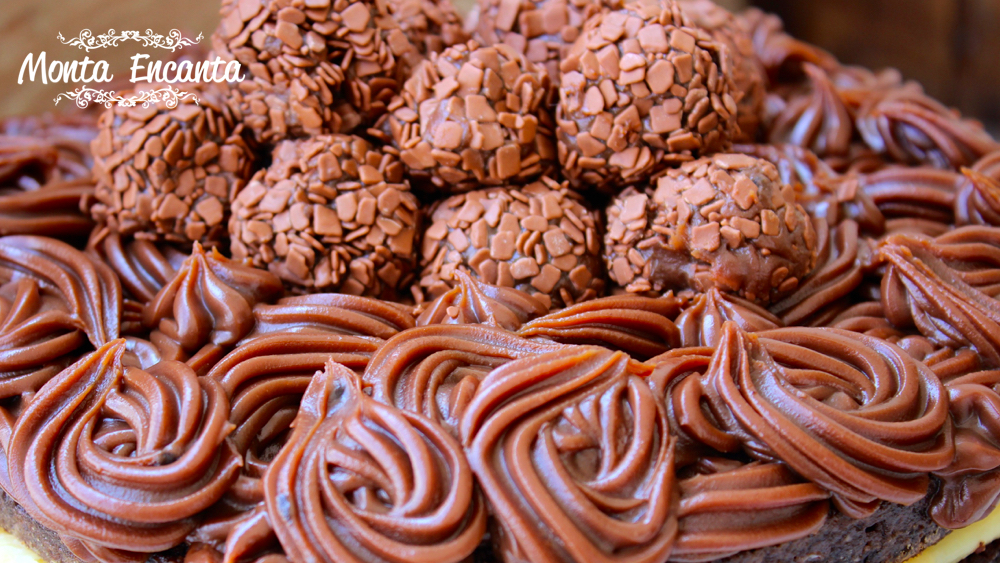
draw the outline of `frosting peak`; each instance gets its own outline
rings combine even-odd
[[[548,307],[530,294],[513,287],[503,287],[474,280],[468,273],[457,268],[452,274],[456,282],[455,286],[429,303],[416,321],[418,326],[437,324],[481,324],[516,331],[526,322],[533,318],[548,313]]]
[[[190,257],[186,259],[174,277],[143,310],[143,322],[148,327],[154,327],[166,339],[174,342],[188,353],[194,353],[207,344],[222,346],[233,345],[250,332],[254,325],[253,307],[256,303],[274,300],[284,292],[280,279],[269,272],[241,265],[224,257],[216,249],[206,252],[197,242]]]

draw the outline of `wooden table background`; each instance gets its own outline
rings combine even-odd
[[[929,93],[975,117],[988,121],[996,131],[1000,122],[1000,0],[752,0],[754,4],[783,15],[792,34],[830,49],[845,62],[873,67],[897,66],[906,76],[923,82]],[[67,85],[17,84],[18,71],[27,53],[45,50],[49,59],[82,60],[82,50],[61,45],[55,36],[60,31],[67,39],[86,27],[99,34],[111,29],[165,32],[176,27],[189,37],[204,33],[206,46],[218,20],[218,0],[0,0],[0,116],[36,113],[53,109],[53,98],[61,92],[73,89]],[[140,51],[162,59],[164,52],[143,51],[137,42],[129,42],[118,48],[104,49],[90,53],[108,61],[113,72],[127,78],[131,56]],[[744,4],[747,0],[719,0],[732,8]],[[474,0],[456,0],[468,6]]]

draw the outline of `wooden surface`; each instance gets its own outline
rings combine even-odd
[[[53,100],[60,92],[73,90],[76,86],[61,84],[17,83],[18,73],[25,56],[31,51],[37,56],[44,49],[49,60],[82,60],[84,56],[107,60],[116,78],[129,77],[130,58],[138,52],[162,59],[167,51],[141,48],[141,43],[130,41],[119,47],[92,51],[88,54],[81,49],[62,45],[56,36],[60,31],[66,39],[78,35],[81,30],[90,29],[96,34],[105,33],[110,29],[144,31],[150,28],[154,33],[165,34],[175,28],[192,37],[204,33],[203,45],[209,46],[209,38],[218,21],[218,4],[216,0],[0,0],[0,116],[32,114],[56,109]],[[62,100],[60,106],[71,102]]]
[[[899,68],[905,77],[920,81],[930,94],[970,116],[986,121],[995,131],[1000,123],[1000,0],[756,0],[752,3],[782,15],[791,34],[829,49],[845,63],[877,68],[891,66]]]

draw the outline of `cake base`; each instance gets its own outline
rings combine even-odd
[[[950,533],[933,523],[926,515],[932,493],[922,501],[909,507],[886,504],[869,519],[855,520],[837,512],[833,513],[819,533],[780,545],[740,553],[712,563],[821,563],[1000,563],[1000,540],[993,541],[1000,533],[1000,509],[983,522],[979,529],[974,525],[968,529],[973,538],[983,538],[977,546],[974,539],[964,538],[962,542],[947,541],[937,547],[948,547],[949,554],[935,549],[924,552]],[[0,561],[7,563],[38,563],[38,559],[46,563],[83,563],[63,543],[57,534],[37,522],[4,492],[0,490],[0,530],[7,532],[25,544],[38,558],[32,558],[19,549],[6,547],[0,542]],[[181,563],[184,555],[177,550],[150,556],[148,563]],[[488,549],[478,549],[474,556],[474,563],[499,563]]]
[[[4,531],[15,537],[42,560],[47,563],[83,563],[61,540],[57,533],[47,528],[34,519],[4,491],[0,489],[0,531]],[[184,547],[153,555],[148,558],[147,563],[182,563],[184,556]],[[0,550],[0,563],[37,563],[31,560],[21,561],[6,557]]]
[[[928,517],[928,509],[933,490],[923,500],[909,507],[886,503],[870,517],[862,520],[855,520],[833,509],[827,521],[818,533],[779,545],[740,553],[715,563],[772,563],[776,562],[801,563],[904,563],[938,542],[950,532],[936,524]]]

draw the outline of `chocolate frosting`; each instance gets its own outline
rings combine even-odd
[[[272,333],[249,338],[212,368],[207,377],[218,381],[231,399],[230,422],[236,427],[230,439],[243,461],[241,473],[224,498],[211,509],[212,516],[189,536],[189,541],[213,552],[205,552],[220,561],[256,560],[279,548],[278,543],[267,517],[261,478],[271,461],[286,441],[304,393],[314,375],[325,368],[326,362],[331,360],[361,373],[380,344],[379,339],[339,334],[310,332],[306,333]]]
[[[469,461],[491,504],[498,525],[492,538],[503,561],[560,562],[665,561],[676,538],[674,447],[662,403],[654,396],[643,377],[649,367],[630,360],[626,354],[597,347],[574,346],[510,363],[493,371],[485,380],[462,419],[461,434]]]
[[[94,258],[108,265],[117,275],[125,292],[143,305],[153,300],[159,291],[173,279],[188,255],[167,244],[158,244],[148,240],[123,236],[105,226],[98,226],[92,232],[88,241],[86,252]]]
[[[473,279],[465,270],[457,269],[451,274],[456,283],[452,288],[429,303],[417,319],[417,326],[423,326],[437,324],[482,324],[516,332],[525,322],[548,312],[548,307],[530,294],[513,287],[502,287]]]
[[[88,179],[65,181],[55,181],[44,184],[31,191],[7,190],[0,187],[0,235],[34,235],[70,238],[85,237],[94,224],[91,218],[81,211],[81,206],[93,196],[94,184]]]
[[[233,345],[250,332],[254,325],[253,307],[256,303],[270,301],[280,297],[284,290],[279,278],[267,271],[244,266],[226,258],[213,249],[207,252],[196,243],[191,256],[186,259],[174,278],[158,292],[155,298],[144,307],[143,322],[148,327],[155,327],[152,339],[173,342],[187,353],[195,353],[209,344],[221,347]]]
[[[821,157],[832,155],[843,155],[848,153],[854,132],[852,117],[827,73],[823,69],[805,62],[802,66],[809,83],[807,88],[794,90],[783,103],[783,107],[770,124],[769,139],[771,143],[787,143],[811,149]]]
[[[443,426],[452,434],[456,434],[459,421],[483,378],[494,369],[512,360],[531,357],[561,348],[560,344],[522,338],[505,330],[482,325],[432,325],[404,331],[387,341],[373,357],[363,376],[365,386],[370,386],[372,399],[412,412],[417,412]]]
[[[0,399],[26,395],[35,392],[60,371],[77,358],[77,351],[86,340],[82,323],[71,314],[69,305],[58,295],[42,288],[36,278],[24,277],[0,286]]]
[[[986,367],[1000,367],[1000,305],[993,297],[997,291],[997,269],[966,269],[950,259],[959,258],[969,265],[985,258],[995,259],[1000,255],[985,237],[959,244],[947,244],[957,235],[965,237],[978,234],[1000,236],[1000,231],[990,228],[968,227],[946,239],[899,235],[886,238],[879,250],[879,258],[888,265],[882,280],[881,297],[885,315],[892,324],[901,328],[915,327],[919,332],[938,345],[956,348],[970,347],[978,353]]]
[[[951,223],[957,194],[961,192],[969,180],[962,175],[952,171],[929,168],[915,168],[895,166],[859,177],[860,186],[870,197],[887,218],[914,218]]]
[[[460,446],[443,428],[424,416],[380,403],[363,394],[358,376],[345,367],[329,361],[325,371],[314,378],[304,396],[289,441],[264,474],[264,490],[267,509],[277,536],[292,561],[361,562],[369,563],[423,561],[458,563],[472,554],[486,531],[486,508]]]
[[[895,88],[882,95],[871,96],[869,101],[859,109],[856,121],[857,127],[866,144],[874,150],[887,156],[898,162],[912,164],[926,164],[945,169],[971,165],[988,153],[1000,147],[983,128],[979,122],[963,118],[957,111],[949,109],[923,93],[919,84],[909,83],[903,86]]]
[[[256,324],[248,339],[265,334],[295,332],[324,332],[365,336],[387,339],[401,331],[416,325],[411,308],[398,304],[377,299],[346,294],[322,293],[282,298],[275,305],[257,304],[253,310]]]
[[[737,297],[725,294],[716,289],[712,289],[698,296],[676,319],[676,323],[680,330],[682,347],[717,347],[720,341],[723,325],[728,321],[734,322],[744,330],[750,332],[757,332],[785,326],[780,319],[765,309],[755,304]]]
[[[71,182],[90,178],[93,159],[90,149],[90,143],[97,134],[96,116],[66,112],[64,113],[49,113],[38,116],[19,116],[9,117],[0,122],[0,129],[4,136],[13,139],[8,143],[0,142],[4,148],[0,153],[15,154],[26,146],[38,149],[41,143],[47,144],[45,162],[52,165],[42,170],[34,170],[42,173],[40,177],[33,174],[21,175],[17,180],[18,187],[28,191],[47,183]],[[55,150],[56,158],[52,161],[49,150]]]
[[[814,533],[824,525],[829,511],[829,493],[814,484],[802,482],[783,463],[746,463],[720,458],[705,458],[694,469],[694,474],[679,481],[680,498],[678,512],[680,530],[670,561],[680,562],[717,560],[742,551],[785,543]]]
[[[756,8],[750,8],[738,15],[739,22],[751,33],[756,55],[766,69],[774,84],[790,76],[802,75],[802,63],[810,63],[828,70],[835,69],[839,64],[832,55],[817,47],[793,38],[785,32],[783,23],[778,16],[766,13]]]
[[[969,181],[962,184],[954,203],[955,222],[956,226],[975,225],[1000,226],[1000,183],[997,179],[972,169],[963,168],[962,172]]]
[[[859,240],[859,227],[856,221],[847,220],[831,230],[822,222],[818,222],[817,237],[819,241],[818,266],[806,279],[797,291],[771,308],[771,312],[781,317],[783,324],[788,326],[801,325],[823,326],[829,321],[830,306],[848,297],[861,283],[864,276],[861,266],[871,260],[871,251],[864,240]]]
[[[0,238],[0,277],[11,279],[29,277],[37,280],[40,286],[60,297],[93,346],[98,347],[119,337],[122,312],[121,287],[117,278],[108,267],[67,244],[54,239],[35,236],[11,236]]]
[[[831,493],[838,509],[855,518],[866,517],[876,510],[881,500],[908,505],[926,496],[930,472],[942,469],[950,464],[955,453],[945,390],[939,379],[926,367],[889,342],[832,328],[784,328],[751,335],[730,321],[724,325],[722,339],[706,371],[700,376],[691,375],[675,386],[672,399],[681,430],[719,451],[732,452],[741,449],[762,461],[783,461],[795,472]]]
[[[298,409],[299,402],[314,374],[323,369],[329,359],[361,373],[381,343],[378,339],[335,334],[306,334],[290,333],[264,335],[247,341],[216,364],[208,374],[209,378],[217,380],[232,400],[230,420],[236,427],[232,437],[234,445],[244,458],[243,473],[228,495],[237,501],[250,504],[263,501],[259,479],[274,452],[267,449],[282,445],[284,436]]]
[[[198,378],[190,368],[178,362],[162,362],[147,372],[121,363],[127,344],[121,339],[109,342],[60,373],[39,391],[16,421],[6,452],[10,480],[3,486],[32,517],[60,534],[75,553],[84,560],[110,561],[133,560],[180,544],[197,523],[197,514],[220,499],[237,477],[240,461],[227,438],[233,427],[227,420],[230,404],[222,387],[212,379]]]
[[[681,344],[681,335],[674,321],[681,309],[683,301],[670,292],[658,298],[634,295],[617,295],[576,304],[526,323],[517,333],[523,337],[540,337],[566,344],[599,345],[624,351],[639,359],[648,359]]]
[[[943,479],[943,485],[935,496],[930,511],[931,518],[944,528],[957,529],[978,521],[990,514],[1000,499],[1000,403],[1000,371],[981,371],[954,378],[945,383],[950,402],[950,408],[955,424],[955,439],[956,455],[950,466],[936,473]]]

